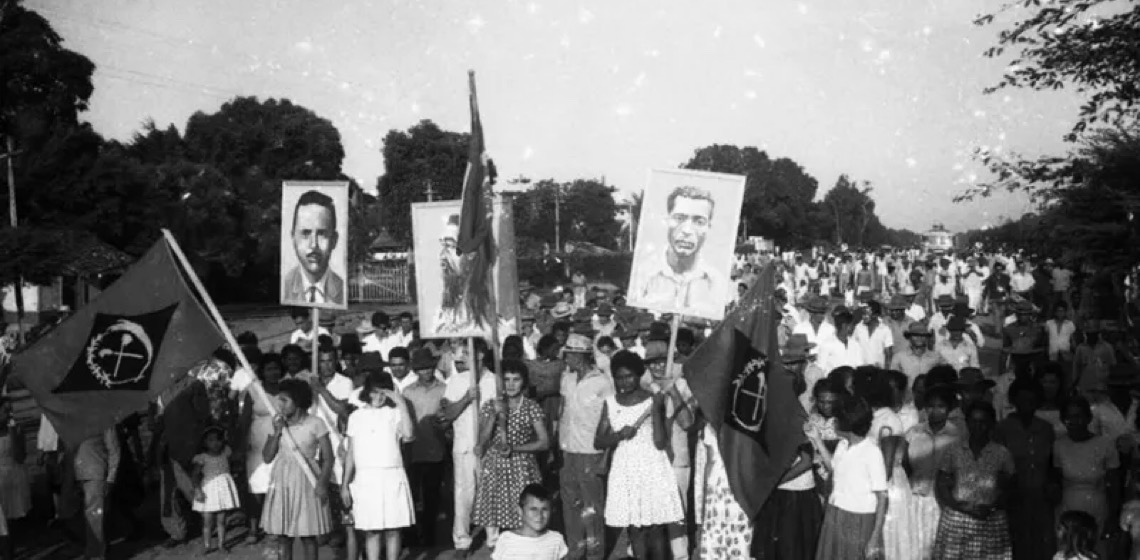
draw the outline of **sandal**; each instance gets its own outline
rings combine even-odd
[[[258,544],[261,540],[260,534],[254,532],[250,532],[247,536],[244,541],[245,544],[250,545],[254,545]]]

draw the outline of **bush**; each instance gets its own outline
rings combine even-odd
[[[585,255],[573,254],[561,256],[564,266],[562,273],[556,276],[547,274],[542,264],[542,258],[519,258],[517,262],[519,280],[529,280],[534,287],[548,287],[569,281],[569,272],[576,270],[583,270],[589,282],[604,281],[618,286],[624,290],[628,283],[633,257],[632,253],[621,253],[612,255]]]

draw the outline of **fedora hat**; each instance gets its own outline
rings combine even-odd
[[[412,354],[411,367],[414,370],[419,370],[435,368],[438,360],[428,348],[419,348]]]
[[[378,372],[383,371],[384,366],[384,362],[381,356],[378,352],[367,352],[362,354],[357,364],[358,370],[362,372]]]
[[[939,307],[952,307],[955,303],[954,299],[951,295],[943,294],[937,298],[935,303]]]
[[[959,302],[953,306],[952,313],[955,317],[968,318],[973,317],[976,311],[966,303]]]
[[[930,330],[925,323],[919,322],[914,322],[909,325],[904,333],[904,337],[909,339],[914,336],[931,337],[935,336]]]
[[[372,333],[377,330],[370,318],[366,317],[361,320],[359,324],[355,329],[359,335],[364,336]]]
[[[905,296],[901,294],[897,294],[892,296],[887,305],[888,310],[904,310],[908,308],[909,304],[907,301]]]
[[[1027,314],[1032,314],[1036,312],[1036,308],[1034,307],[1032,303],[1026,300],[1020,300],[1014,304],[1013,309],[1014,314],[1022,315]]]
[[[801,333],[790,335],[781,356],[784,363],[797,363],[806,360],[809,356],[814,355],[814,349],[816,345],[808,340],[807,335]]]
[[[903,287],[902,296],[916,296],[917,292],[914,287],[914,286],[908,283]]]
[[[826,313],[828,308],[828,300],[822,296],[814,296],[807,301],[806,308],[809,313]]]
[[[646,341],[669,341],[671,332],[668,324],[663,322],[652,322],[649,327],[649,333]]]
[[[572,316],[574,312],[573,306],[567,302],[558,302],[553,308],[550,313],[553,318],[558,319],[563,319]]]
[[[567,339],[566,343],[561,350],[565,353],[589,353],[593,351],[592,344],[588,338],[580,334],[570,334]]]
[[[946,330],[952,332],[964,332],[967,328],[966,320],[963,317],[955,315],[948,320],[946,324]]]
[[[645,346],[645,353],[644,362],[666,361],[668,357],[668,343],[661,341],[650,341]]]

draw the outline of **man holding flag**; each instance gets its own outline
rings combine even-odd
[[[796,456],[797,450],[806,439],[802,428],[806,415],[794,391],[793,376],[784,369],[779,353],[777,334],[781,313],[774,295],[777,281],[775,266],[770,263],[761,271],[758,280],[710,337],[684,364],[684,376],[693,393],[695,404],[707,422],[697,456],[695,502],[699,532],[699,558],[750,558],[751,524]]]

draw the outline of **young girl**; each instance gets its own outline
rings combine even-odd
[[[1097,529],[1095,520],[1090,514],[1080,511],[1069,510],[1061,514],[1058,523],[1057,532],[1058,550],[1052,560],[1099,560],[1099,556],[1094,550],[1097,544]]]
[[[409,483],[404,469],[400,445],[414,438],[414,424],[405,401],[394,389],[394,382],[390,374],[382,372],[368,374],[361,395],[369,403],[349,416],[345,440],[345,466],[341,495],[346,507],[351,507],[356,530],[365,532],[365,557],[369,560],[379,560],[382,535],[387,560],[396,560],[401,556],[401,529],[415,524],[414,503]]]
[[[530,484],[524,488],[519,497],[519,505],[522,521],[521,527],[515,530],[502,533],[494,550],[491,555],[492,560],[561,560],[568,555],[569,550],[561,533],[546,529],[550,519],[552,495],[541,484]]]
[[[218,547],[212,544],[212,531],[215,524],[217,528],[218,544],[223,550],[228,552],[226,541],[226,512],[239,508],[240,502],[236,485],[230,473],[229,460],[232,452],[225,440],[225,430],[219,426],[210,426],[204,432],[202,438],[204,451],[193,458],[194,469],[192,477],[196,482],[196,492],[193,510],[203,514],[203,542],[206,554],[216,551]]]
[[[640,386],[640,381],[646,370],[641,358],[631,352],[623,351],[616,353],[610,364],[617,394],[606,399],[595,437],[595,447],[599,449],[617,448],[613,454],[608,483],[604,517],[607,525],[614,527],[629,527],[635,557],[647,560],[668,559],[669,551],[666,526],[681,521],[684,515],[674,472],[666,450],[670,440],[665,425],[665,396],[662,392],[655,396]]]

